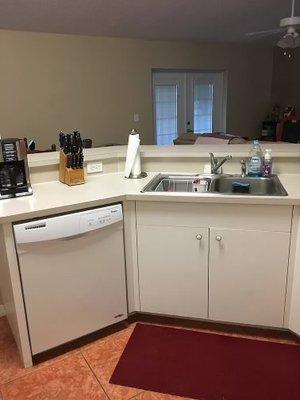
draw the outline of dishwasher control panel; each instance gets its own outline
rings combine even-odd
[[[116,205],[118,206],[114,206],[107,208],[92,210],[92,211],[82,215],[80,219],[80,230],[83,232],[103,227],[117,222],[122,220],[122,209],[120,205]]]
[[[116,205],[106,206],[90,210],[81,211],[63,215],[36,220],[23,223],[18,223],[14,224],[14,232],[17,245],[18,244],[40,242],[52,240],[56,240],[62,238],[74,236],[75,237],[86,232],[92,231],[115,223],[123,220],[122,205],[117,203]]]

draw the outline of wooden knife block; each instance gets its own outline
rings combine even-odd
[[[61,152],[60,150],[59,163],[59,181],[70,186],[72,186],[81,184],[85,183],[84,176],[84,168],[78,169],[67,168],[67,157],[62,150]]]

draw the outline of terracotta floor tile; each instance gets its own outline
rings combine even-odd
[[[4,349],[0,349],[0,384],[4,383],[17,378],[24,375],[28,370],[24,369],[21,362],[16,344],[12,343]]]
[[[2,316],[4,317],[0,317],[0,351],[4,349],[5,349],[5,347],[15,342],[12,334],[7,320],[6,317]]]
[[[0,318],[0,379],[0,385],[11,381],[17,378],[23,377],[34,370],[38,369],[51,364],[56,361],[64,358],[71,354],[78,353],[78,350],[73,351],[69,352],[45,362],[39,364],[33,367],[28,368],[24,368],[20,358],[19,353],[12,334],[9,327],[8,323],[5,317]]]
[[[146,391],[140,394],[135,397],[131,400],[190,400],[189,398],[185,398],[172,395],[165,394],[154,392],[148,391]]]
[[[8,323],[6,317],[1,317],[0,320],[0,384],[16,378],[21,370],[24,370],[21,363],[16,345]]]
[[[119,358],[121,355],[131,335],[133,329],[134,328],[130,327],[128,328],[104,338],[97,341],[82,348],[81,351],[90,364],[95,365],[99,365]]]
[[[107,397],[82,356],[79,354],[72,354],[47,366],[35,370],[21,378],[17,379],[2,386],[1,388],[3,396],[3,400],[107,400]]]
[[[111,376],[116,366],[118,359],[113,360],[104,364],[95,362],[93,363],[88,361],[90,366],[94,372],[101,384],[104,390],[110,399],[111,400],[128,400],[142,392],[142,390],[128,387],[111,384],[109,382]]]

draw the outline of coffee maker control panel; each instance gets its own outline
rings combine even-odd
[[[17,143],[19,142],[13,142],[3,141],[2,144],[2,151],[3,161],[6,162],[11,162],[18,161],[18,156]]]

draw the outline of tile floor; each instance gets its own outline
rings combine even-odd
[[[125,329],[68,353],[27,369],[22,368],[14,340],[11,334],[6,318],[2,317],[0,321],[0,400],[127,400],[131,399],[138,400],[179,400],[183,398],[114,385],[108,382],[134,328],[134,323]],[[286,342],[297,343],[285,340],[280,340]],[[259,338],[263,341],[268,339]]]

